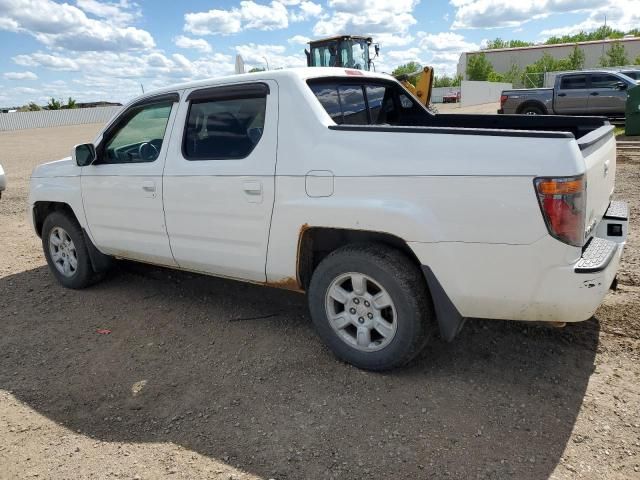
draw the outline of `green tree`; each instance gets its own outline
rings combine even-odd
[[[446,87],[450,87],[453,86],[453,78],[452,78],[445,74],[446,75],[440,76],[435,76],[434,81],[434,88]]]
[[[423,69],[422,65],[417,62],[413,61],[396,67],[391,74],[395,77],[402,75],[408,75],[417,72],[421,71]],[[409,76],[408,80],[411,84],[415,86],[418,76],[410,77]]]
[[[487,80],[490,82],[504,82],[505,80],[503,75],[499,73],[492,70],[489,74]]]
[[[265,68],[257,67],[253,67],[255,68],[251,68],[248,73],[252,73],[261,72],[265,71]]]
[[[623,44],[620,42],[614,42],[606,52],[600,59],[600,66],[605,67],[610,67],[623,66],[629,64],[629,59]]]
[[[580,42],[622,38],[626,33],[622,31],[613,29],[610,27],[604,25],[591,32],[580,31],[579,33],[571,35],[564,35],[559,37],[555,36],[549,38],[545,43],[546,44],[575,43]]]
[[[56,99],[52,97],[49,101],[46,108],[49,110],[60,110],[62,105],[60,100],[56,100]]]
[[[469,57],[467,63],[467,77],[473,81],[487,81],[493,69],[492,64],[487,59],[484,53],[477,53]]]
[[[73,109],[77,108],[77,105],[76,100],[71,97],[69,97],[65,108],[69,109]]]
[[[534,43],[520,40],[510,40],[506,41],[498,37],[498,38],[488,41],[486,45],[482,50],[500,49],[505,48],[514,48],[530,46],[534,45]]]
[[[512,63],[508,71],[502,74],[503,79],[502,81],[513,84],[518,84],[522,74],[522,70],[518,66],[516,63]]]
[[[584,67],[585,59],[585,52],[576,45],[571,53],[567,59],[569,65],[571,70],[579,70]]]
[[[544,75],[546,72],[550,72],[566,70],[570,70],[571,66],[568,59],[555,59],[550,54],[545,52],[539,60],[525,67],[524,71],[521,78],[525,87],[529,88],[538,87],[542,87],[544,82]]]
[[[35,103],[34,102],[30,102],[30,103],[23,106],[18,109],[19,112],[36,111],[40,111],[41,107]]]

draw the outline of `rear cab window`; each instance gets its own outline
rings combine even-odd
[[[565,90],[570,89],[583,89],[587,88],[587,79],[586,75],[572,75],[568,76],[564,76],[561,80],[560,90],[561,89]]]
[[[368,79],[351,79],[347,78],[327,79],[308,80],[308,85],[322,106],[336,124],[341,125],[398,125],[407,126],[424,124],[424,118],[433,116],[397,83]]]

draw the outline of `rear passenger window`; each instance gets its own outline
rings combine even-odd
[[[562,78],[560,89],[582,89],[586,88],[586,75],[576,75],[574,76],[567,76]]]
[[[192,101],[189,111],[184,140],[183,150],[185,158],[189,160],[239,159],[247,157],[253,150],[261,139],[264,127],[266,106],[266,97],[258,98],[239,98]]]

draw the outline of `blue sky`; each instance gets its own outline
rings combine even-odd
[[[381,56],[376,63],[378,71],[391,71],[395,66],[412,60],[434,66],[438,75],[455,73],[460,52],[478,49],[485,40],[496,38],[542,41],[550,35],[596,29],[607,18],[608,25],[625,30],[640,26],[640,0],[265,0],[223,1],[187,0],[181,1],[155,0],[0,0],[0,106],[22,105],[32,100],[43,105],[50,96],[66,99],[69,95],[80,101],[125,101],[140,93],[140,83],[146,90],[193,79],[233,74],[236,53],[242,55],[248,68],[255,66],[275,68],[305,65],[304,49],[306,40],[337,33],[371,34],[381,47]]]

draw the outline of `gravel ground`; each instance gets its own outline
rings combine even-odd
[[[46,269],[39,242],[26,223],[25,206],[29,173],[35,164],[67,155],[72,144],[90,140],[99,126],[91,125],[0,134],[0,161],[9,175],[9,189],[0,204],[0,478],[119,478],[308,479],[416,478],[619,479],[640,478],[640,238],[636,220],[622,266],[619,291],[610,294],[593,319],[561,329],[511,322],[469,321],[454,344],[435,343],[408,368],[385,374],[365,373],[335,360],[314,335],[303,295],[229,281],[125,263],[102,284],[81,292],[61,289]],[[640,163],[619,164],[617,195],[630,201],[634,221],[640,214]],[[95,333],[102,328],[112,330],[107,336]]]

